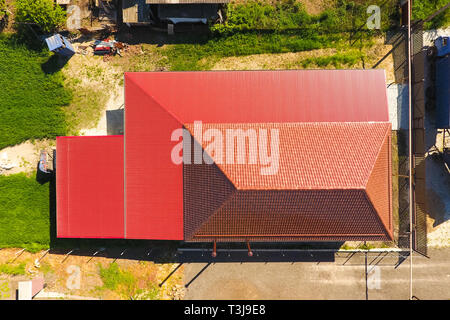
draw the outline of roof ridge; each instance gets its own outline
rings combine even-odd
[[[365,194],[367,199],[373,208],[374,208],[378,218],[386,231],[386,234],[392,237],[392,234],[389,226],[392,226],[392,220],[385,221],[381,211],[379,211],[379,207],[374,203],[375,197],[374,201],[371,196],[372,192],[370,194],[368,189],[370,180],[371,179],[383,148],[387,143],[388,153],[387,158],[391,157],[390,149],[391,145],[389,142],[389,129],[383,139],[382,145],[378,154],[377,155],[375,162],[366,184],[365,190]],[[392,163],[388,160],[388,189],[392,182],[391,182],[390,178],[391,174],[391,169]],[[388,198],[389,203],[388,206],[389,214],[392,218],[392,203],[391,194]],[[391,191],[388,192],[391,193]]]
[[[374,161],[369,172],[370,172],[364,184],[364,188],[367,188],[368,183],[373,172],[373,170],[375,166],[379,156],[384,146],[384,142],[386,138],[389,134],[389,130],[390,130],[389,126],[386,126],[385,133],[381,141],[381,143],[379,147]],[[389,122],[385,122],[383,123],[390,124],[390,122]]]
[[[207,153],[208,156],[213,160],[213,164],[218,168],[230,183],[231,183],[235,190],[240,190],[236,184],[232,181],[229,175],[227,175],[227,174],[220,165],[215,162],[214,159],[211,154],[208,153],[203,146],[202,143],[197,140],[194,134],[189,128],[184,125],[182,126],[189,132],[191,136],[201,147],[203,152]]]
[[[236,188],[234,188],[232,192],[230,194],[222,203],[197,229],[194,233],[193,238],[197,237],[196,236],[197,231],[215,216],[217,215],[217,214],[224,206],[226,204],[232,199],[237,192],[239,190]],[[229,181],[228,177],[227,178]]]
[[[393,238],[391,233],[387,226],[385,224],[383,220],[380,216],[379,213],[375,207],[367,192],[368,191],[364,192],[364,196],[375,213],[375,215],[379,223],[384,231],[385,235],[389,237],[387,238]]]
[[[183,121],[180,120],[178,116],[177,116],[166,108],[158,101],[156,99],[153,95],[148,93],[140,84],[133,80],[133,77],[125,77],[127,83],[127,81],[128,81],[132,82],[135,86],[139,88],[139,90],[143,92],[147,97],[154,101],[156,105],[157,105],[172,117],[181,125],[183,125]],[[126,113],[126,109],[125,107],[125,111]],[[127,74],[126,72],[125,75]]]

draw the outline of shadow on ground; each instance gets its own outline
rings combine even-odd
[[[251,243],[253,256],[249,257],[246,243],[217,244],[217,257],[212,258],[212,243],[187,243],[180,241],[145,240],[109,239],[87,239],[57,238],[56,233],[56,188],[54,176],[47,182],[48,176],[44,182],[49,184],[50,218],[50,253],[55,254],[61,254],[63,260],[70,255],[93,257],[98,256],[116,259],[124,259],[150,261],[161,263],[221,262],[310,262],[325,261],[330,262],[334,261],[334,253],[342,246],[343,242],[322,242],[272,243]],[[301,252],[301,250],[326,249],[331,251],[325,252]]]

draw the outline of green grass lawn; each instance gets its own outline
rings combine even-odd
[[[24,174],[17,174],[6,176],[0,176],[0,247],[16,247],[25,248],[32,251],[48,248],[50,243],[49,195],[49,187],[48,183],[41,185],[36,181],[35,176],[28,176]]]
[[[37,51],[29,49],[24,44],[19,44],[14,36],[0,34],[0,149],[8,146],[17,144],[29,139],[53,138],[59,135],[65,135],[66,131],[65,115],[62,106],[69,104],[71,97],[70,92],[63,87],[63,75],[58,71],[51,73],[54,69],[55,59],[51,59],[51,55],[46,48]]]

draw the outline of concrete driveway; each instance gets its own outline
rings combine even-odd
[[[396,254],[379,254],[369,253],[366,261],[365,253],[358,253],[353,255],[340,253],[335,258],[335,262],[260,262],[228,263],[224,262],[210,263],[190,263],[185,265],[185,282],[187,286],[185,299],[366,299],[409,299],[409,258],[399,264],[399,260]],[[450,249],[436,249],[428,251],[431,259],[419,256],[413,256],[414,267],[413,272],[413,294],[420,299],[450,299]]]

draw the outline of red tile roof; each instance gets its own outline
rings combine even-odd
[[[390,123],[302,123],[272,124],[202,124],[203,133],[213,128],[225,136],[228,129],[241,129],[240,133],[244,138],[249,129],[279,130],[280,156],[278,173],[271,175],[260,175],[261,164],[226,164],[226,155],[214,165],[202,164],[184,164],[184,201],[186,240],[197,241],[251,241],[328,240],[392,240],[391,202]],[[187,123],[186,128],[194,135],[194,126]],[[234,188],[224,193],[223,187],[232,184]],[[203,142],[203,149],[208,150],[208,143]],[[251,149],[247,139],[247,153]],[[209,156],[216,156],[210,151]],[[226,142],[222,141],[225,150]],[[218,177],[211,181],[212,176]]]
[[[245,139],[247,159],[245,164],[226,164],[226,141],[222,141],[223,149],[223,155],[221,159],[215,162],[237,189],[244,190],[261,190],[336,189],[344,189],[365,188],[368,181],[383,142],[390,133],[391,125],[385,122],[375,123],[268,123],[236,124],[202,124],[203,133],[211,129],[218,130],[226,140],[227,130],[236,131],[236,136]],[[262,175],[261,169],[269,166],[261,163],[259,157],[256,164],[250,164],[248,157],[250,147],[256,148],[253,152],[258,155],[259,134],[260,130],[264,130],[269,138],[271,130],[277,130],[279,137],[279,166],[276,174]],[[249,144],[249,131],[255,132],[254,139],[255,143]],[[194,135],[194,124],[186,124],[185,127]],[[238,149],[236,139],[234,145],[235,161],[236,163]],[[202,147],[206,148],[210,142],[203,141]],[[270,142],[267,142],[267,149],[270,156]]]

